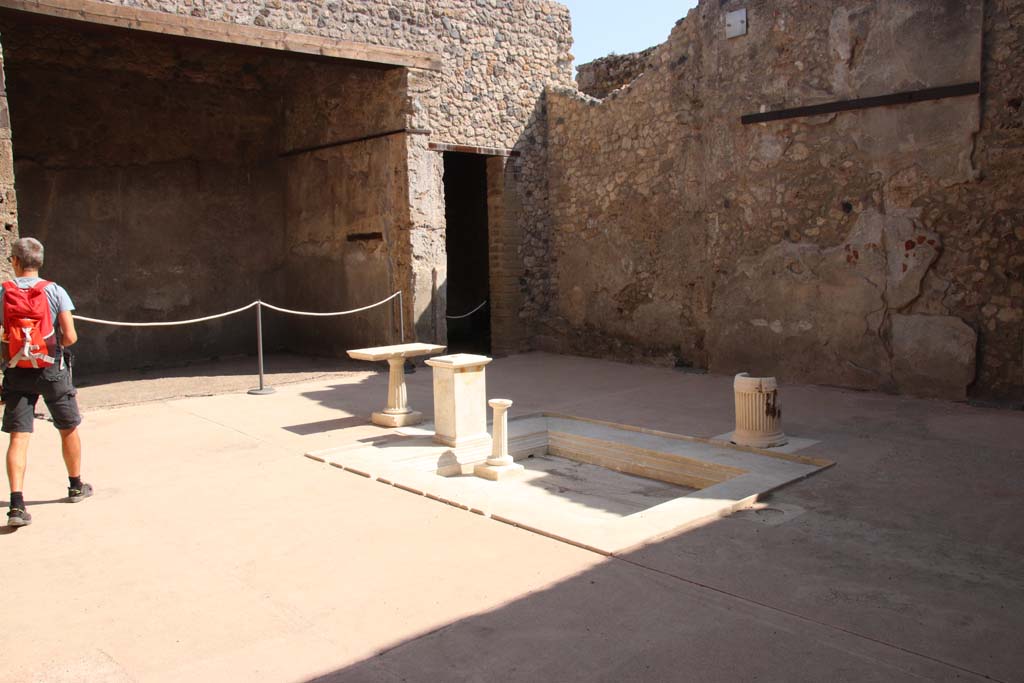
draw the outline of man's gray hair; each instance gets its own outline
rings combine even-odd
[[[42,267],[44,260],[44,248],[41,242],[34,238],[28,237],[17,239],[13,244],[11,251],[11,256],[18,259],[23,269],[32,270],[37,270]]]

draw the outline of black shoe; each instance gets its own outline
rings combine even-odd
[[[93,489],[91,485],[86,483],[82,483],[81,488],[69,488],[67,502],[72,503],[77,503],[93,495]]]
[[[25,510],[21,508],[11,508],[7,514],[8,520],[8,526],[13,527],[19,527],[31,524],[31,515]]]

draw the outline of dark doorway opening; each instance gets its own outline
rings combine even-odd
[[[444,185],[446,204],[447,296],[448,351],[487,354],[491,351],[490,305],[480,305],[489,301],[489,250],[487,194],[486,157],[481,155],[444,152]]]

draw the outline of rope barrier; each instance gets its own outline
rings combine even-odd
[[[260,302],[254,301],[251,303],[239,308],[219,314],[189,320],[179,321],[152,322],[142,323],[132,322],[112,321],[81,316],[74,316],[75,321],[83,321],[107,325],[137,327],[164,326],[171,326],[192,324],[229,316],[239,313],[255,306]]]
[[[269,394],[274,392],[274,388],[266,387],[264,382],[262,321],[262,311],[264,307],[283,313],[304,316],[323,317],[348,315],[368,310],[391,301],[397,297],[399,301],[399,326],[401,342],[405,340],[403,300],[401,289],[390,296],[373,304],[352,310],[331,312],[307,312],[283,308],[258,300],[233,310],[218,314],[188,320],[176,321],[147,322],[143,323],[105,320],[83,316],[74,316],[74,320],[115,326],[142,327],[172,326],[193,324],[230,316],[255,307],[257,314],[257,348],[259,383],[259,388],[249,390],[249,394]],[[474,313],[487,302],[482,305],[468,315]]]
[[[258,302],[263,306],[279,312],[297,315],[312,316],[322,317],[347,315],[364,311],[386,303],[399,296],[402,292],[398,291],[385,299],[370,305],[360,308],[347,311],[331,312],[306,312],[287,309],[275,306],[266,302]]]
[[[193,319],[178,321],[148,322],[143,323],[105,320],[82,316],[74,316],[75,321],[85,321],[100,324],[135,327],[162,326],[171,326],[192,324],[229,316],[242,312],[258,305],[284,313],[309,316],[342,316],[365,311],[388,302],[401,295],[400,290],[385,299],[370,305],[346,311],[330,312],[307,312],[281,308],[260,300],[254,301],[242,307],[218,314]]]
[[[446,319],[451,320],[455,320],[467,318],[472,315],[476,313],[488,304],[487,300],[485,300],[471,311],[465,314],[457,316],[446,316]]]

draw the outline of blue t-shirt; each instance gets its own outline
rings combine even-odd
[[[44,290],[49,302],[52,322],[56,332],[58,343],[62,342],[62,333],[60,329],[58,316],[60,312],[76,310],[73,302],[64,288],[52,281]],[[21,277],[12,279],[21,289],[29,289],[43,278],[36,277]],[[3,303],[4,291],[0,287],[0,324],[7,325],[3,318]]]

